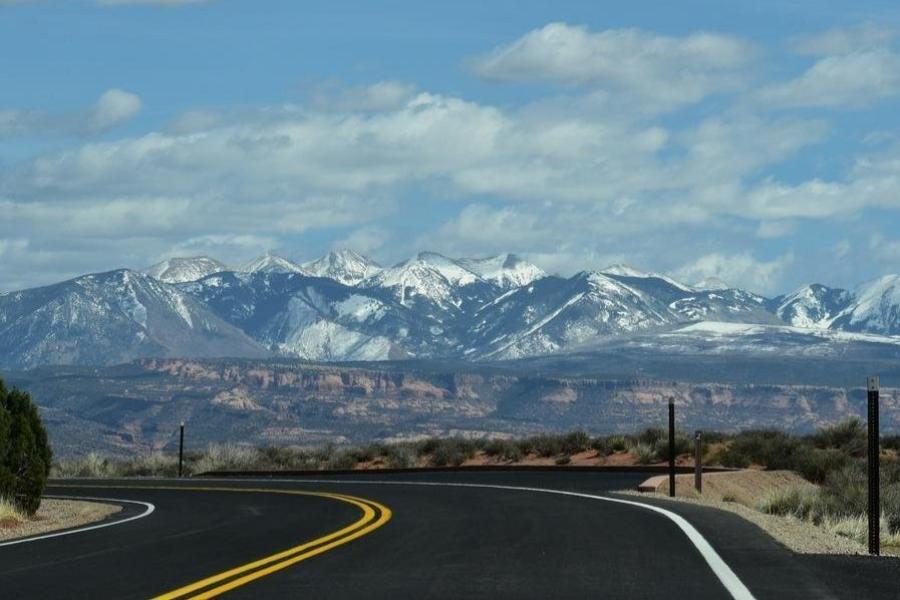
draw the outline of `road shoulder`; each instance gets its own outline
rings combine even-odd
[[[122,511],[122,507],[114,504],[92,501],[46,498],[41,501],[41,506],[35,515],[22,523],[8,523],[4,526],[0,526],[0,543],[70,529],[103,521]]]

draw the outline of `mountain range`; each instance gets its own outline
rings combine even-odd
[[[622,265],[560,278],[511,253],[487,258],[452,258],[426,251],[396,265],[384,267],[353,251],[338,250],[302,265],[271,253],[235,268],[208,257],[172,258],[142,271],[125,269],[85,275],[53,285],[0,294],[0,368],[25,369],[43,365],[108,365],[149,357],[287,357],[319,361],[373,361],[428,358],[492,361],[585,351],[611,343],[671,347],[675,340],[713,353],[724,345],[732,352],[786,347],[786,351],[835,355],[849,343],[896,353],[900,332],[900,275],[889,275],[848,290],[812,284],[772,299],[712,279],[690,286],[663,274],[646,272]]]

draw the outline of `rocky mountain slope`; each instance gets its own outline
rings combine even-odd
[[[149,269],[147,275],[122,269],[116,279],[107,274],[89,275],[44,288],[0,294],[0,368],[26,368],[44,364],[109,364],[146,356],[258,356],[267,354],[313,360],[341,361],[434,358],[476,360],[512,359],[572,351],[640,334],[643,344],[668,345],[670,332],[703,322],[749,324],[768,327],[731,329],[727,341],[721,332],[702,327],[691,331],[692,339],[705,338],[704,343],[755,346],[770,340],[774,348],[786,334],[785,325],[805,331],[851,332],[874,336],[867,343],[893,347],[900,332],[900,277],[890,275],[848,291],[812,284],[771,300],[712,279],[692,287],[660,273],[644,272],[624,264],[598,271],[584,271],[567,278],[549,274],[511,253],[489,258],[452,258],[428,251],[386,268],[352,251],[338,250],[302,265],[270,253],[235,269],[207,257],[171,259]],[[818,337],[808,352],[824,354],[839,346],[838,337]],[[191,320],[176,319],[180,307],[187,307]]]
[[[42,364],[113,364],[144,356],[193,356],[200,357],[236,355],[258,357],[266,356],[270,353],[238,328],[214,315],[204,304],[175,287],[138,272],[119,270],[85,276],[50,286],[0,295],[0,365],[26,367]]]

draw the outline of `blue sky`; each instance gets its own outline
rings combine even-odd
[[[772,295],[812,280],[845,287],[900,268],[900,10],[890,2],[681,2],[415,2],[79,1],[0,1],[0,291],[40,285],[83,273],[125,266],[141,268],[168,256],[206,254],[237,263],[270,249],[300,261],[346,245],[389,264],[427,248],[453,255],[483,255],[512,250],[559,274],[624,262],[694,280],[710,275]]]

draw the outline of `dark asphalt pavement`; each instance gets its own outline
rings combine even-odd
[[[53,495],[95,496],[146,501],[157,507],[148,517],[108,528],[0,548],[0,598],[150,598],[331,533],[359,521],[362,513],[359,507],[332,498],[251,491],[152,489],[161,486],[296,490],[347,494],[385,505],[393,512],[389,522],[353,540],[234,588],[225,597],[264,598],[302,597],[329,598],[726,598],[730,595],[691,541],[670,519],[646,509],[585,498],[506,489],[406,485],[400,481],[525,486],[603,494],[636,486],[646,474],[558,472],[461,472],[321,477],[293,480],[133,480],[56,482],[75,487],[50,487]],[[729,513],[665,501],[665,507],[687,517],[757,598],[894,598],[900,588],[896,559],[802,557],[790,553],[754,526]],[[141,511],[131,505],[125,516]]]

